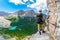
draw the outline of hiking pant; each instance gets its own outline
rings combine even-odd
[[[39,30],[42,29],[44,30],[44,22],[43,24],[39,24],[37,25]]]

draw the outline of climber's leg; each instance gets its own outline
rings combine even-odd
[[[44,23],[43,25],[42,23],[42,32],[45,33],[44,29],[45,27]]]
[[[40,24],[36,25],[38,26],[38,33],[40,30]]]
[[[41,36],[40,25],[41,24],[38,24],[38,31]]]

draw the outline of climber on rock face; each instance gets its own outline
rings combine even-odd
[[[45,22],[45,18],[42,13],[42,10],[40,10],[38,15],[37,16],[37,21],[38,31],[40,34],[41,36],[41,30],[44,34],[46,32],[44,30],[45,26],[44,28]]]

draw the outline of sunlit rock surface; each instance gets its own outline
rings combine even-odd
[[[5,17],[0,16],[0,28],[6,28],[10,27],[10,23],[12,23],[4,18]]]
[[[34,33],[30,39],[31,40],[50,40],[53,39],[49,37],[52,37],[48,34],[44,33],[43,32],[41,36],[38,32],[35,34]],[[56,34],[56,39],[59,40],[60,40],[60,28],[56,28],[57,33]]]

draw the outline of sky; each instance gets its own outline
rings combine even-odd
[[[47,6],[46,1],[48,0],[0,0],[0,11],[10,12],[12,12],[10,13],[15,12],[19,10],[34,10],[38,12],[40,9],[47,9]]]

